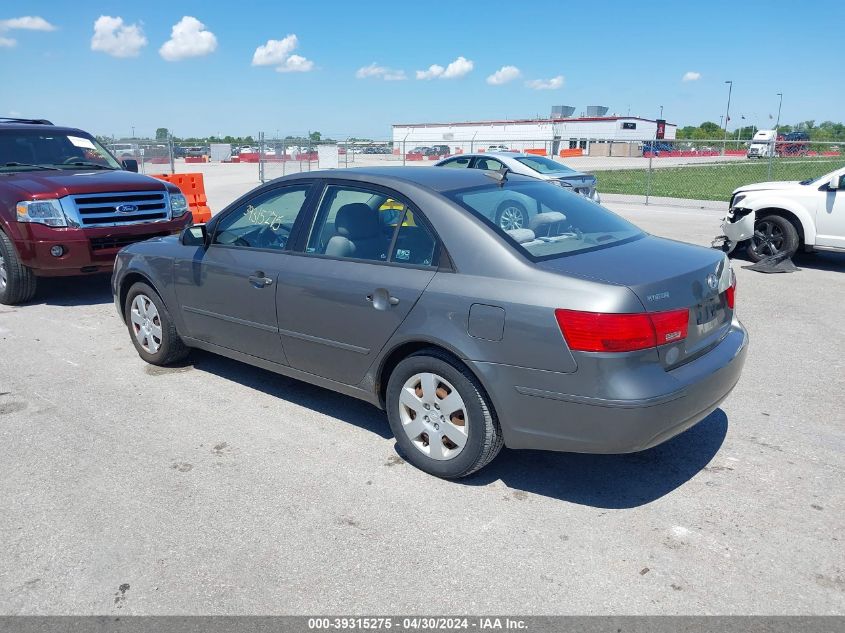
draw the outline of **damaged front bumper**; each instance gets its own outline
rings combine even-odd
[[[753,210],[741,207],[733,207],[729,211],[723,221],[721,227],[723,234],[715,238],[711,247],[720,249],[727,253],[732,252],[737,245],[741,242],[751,238],[754,234],[754,227],[756,215]]]

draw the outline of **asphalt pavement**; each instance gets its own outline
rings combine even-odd
[[[0,310],[0,614],[281,614],[364,613],[475,614],[842,614],[845,609],[845,317],[845,255],[819,255],[799,259],[800,273],[765,275],[740,268],[748,262],[736,260],[738,314],[750,332],[751,346],[743,378],[721,408],[691,430],[652,450],[625,456],[594,456],[504,450],[490,466],[462,482],[441,481],[412,468],[398,456],[384,414],[362,402],[199,351],[180,367],[164,369],[146,365],[136,353],[112,303],[107,277],[45,281],[32,304]],[[717,234],[719,211],[616,204],[613,208],[653,233],[706,245]]]

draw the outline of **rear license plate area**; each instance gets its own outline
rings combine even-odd
[[[721,308],[721,301],[718,295],[705,300],[696,306],[694,310],[696,323],[699,334],[706,334],[717,326],[719,322],[718,319]]]

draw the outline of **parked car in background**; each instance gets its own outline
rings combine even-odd
[[[93,136],[79,129],[55,126],[44,120],[5,120],[0,120],[0,303],[9,305],[27,302],[34,296],[38,277],[69,276],[111,271],[116,254],[123,246],[150,238],[178,233],[192,218],[185,197],[175,185],[137,173],[137,161],[128,158],[119,163]]]
[[[722,224],[723,233],[714,244],[729,252],[744,244],[747,257],[756,262],[766,257],[781,255],[791,257],[799,250],[845,252],[845,167],[818,178],[795,182],[766,182],[737,188],[731,197],[728,213]]]
[[[438,477],[466,477],[492,460],[502,447],[597,453],[635,452],[661,443],[699,422],[717,408],[738,381],[747,350],[747,336],[735,313],[735,280],[726,255],[715,250],[654,237],[586,198],[528,176],[479,170],[390,167],[307,172],[279,178],[248,193],[203,225],[190,226],[182,234],[131,245],[120,252],[111,282],[115,303],[141,359],[160,366],[177,362],[193,348],[200,348],[362,399],[384,409],[402,455],[413,465]],[[494,220],[500,195],[511,196],[540,211],[529,227],[505,231]]]
[[[418,146],[411,149],[408,153],[411,154],[416,154],[427,155],[431,152],[432,148],[427,146]]]
[[[512,151],[505,145],[490,145],[486,151],[487,153],[494,152],[507,152]]]
[[[545,157],[528,154],[510,153],[486,153],[464,154],[443,160],[435,164],[436,167],[455,168],[466,168],[499,171],[505,168],[512,172],[536,178],[570,190],[600,203],[600,196],[596,189],[597,181],[596,176],[574,170],[559,162]],[[507,230],[511,229],[528,228],[531,217],[539,211],[531,205],[509,197],[499,208],[495,220],[501,227]]]
[[[439,156],[448,156],[450,153],[450,149],[448,145],[435,145],[431,147],[431,151],[430,155]]]
[[[138,144],[134,143],[116,143],[108,146],[108,148],[119,160],[128,159],[140,160],[141,152]]]
[[[643,153],[648,153],[646,152],[658,154],[661,152],[670,152],[675,150],[676,148],[673,143],[664,141],[647,141],[643,143]]]
[[[809,142],[810,138],[808,132],[799,131],[788,133],[784,135],[779,135],[775,145],[777,156],[806,156],[809,152]]]

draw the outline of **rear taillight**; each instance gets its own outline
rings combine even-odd
[[[599,313],[557,309],[555,313],[556,319],[569,347],[574,351],[597,352],[627,352],[655,347],[684,340],[688,333],[689,311],[685,309],[653,313]]]
[[[735,305],[736,288],[737,284],[736,277],[732,270],[731,284],[725,291],[726,300],[727,304],[730,309],[734,309]]]

